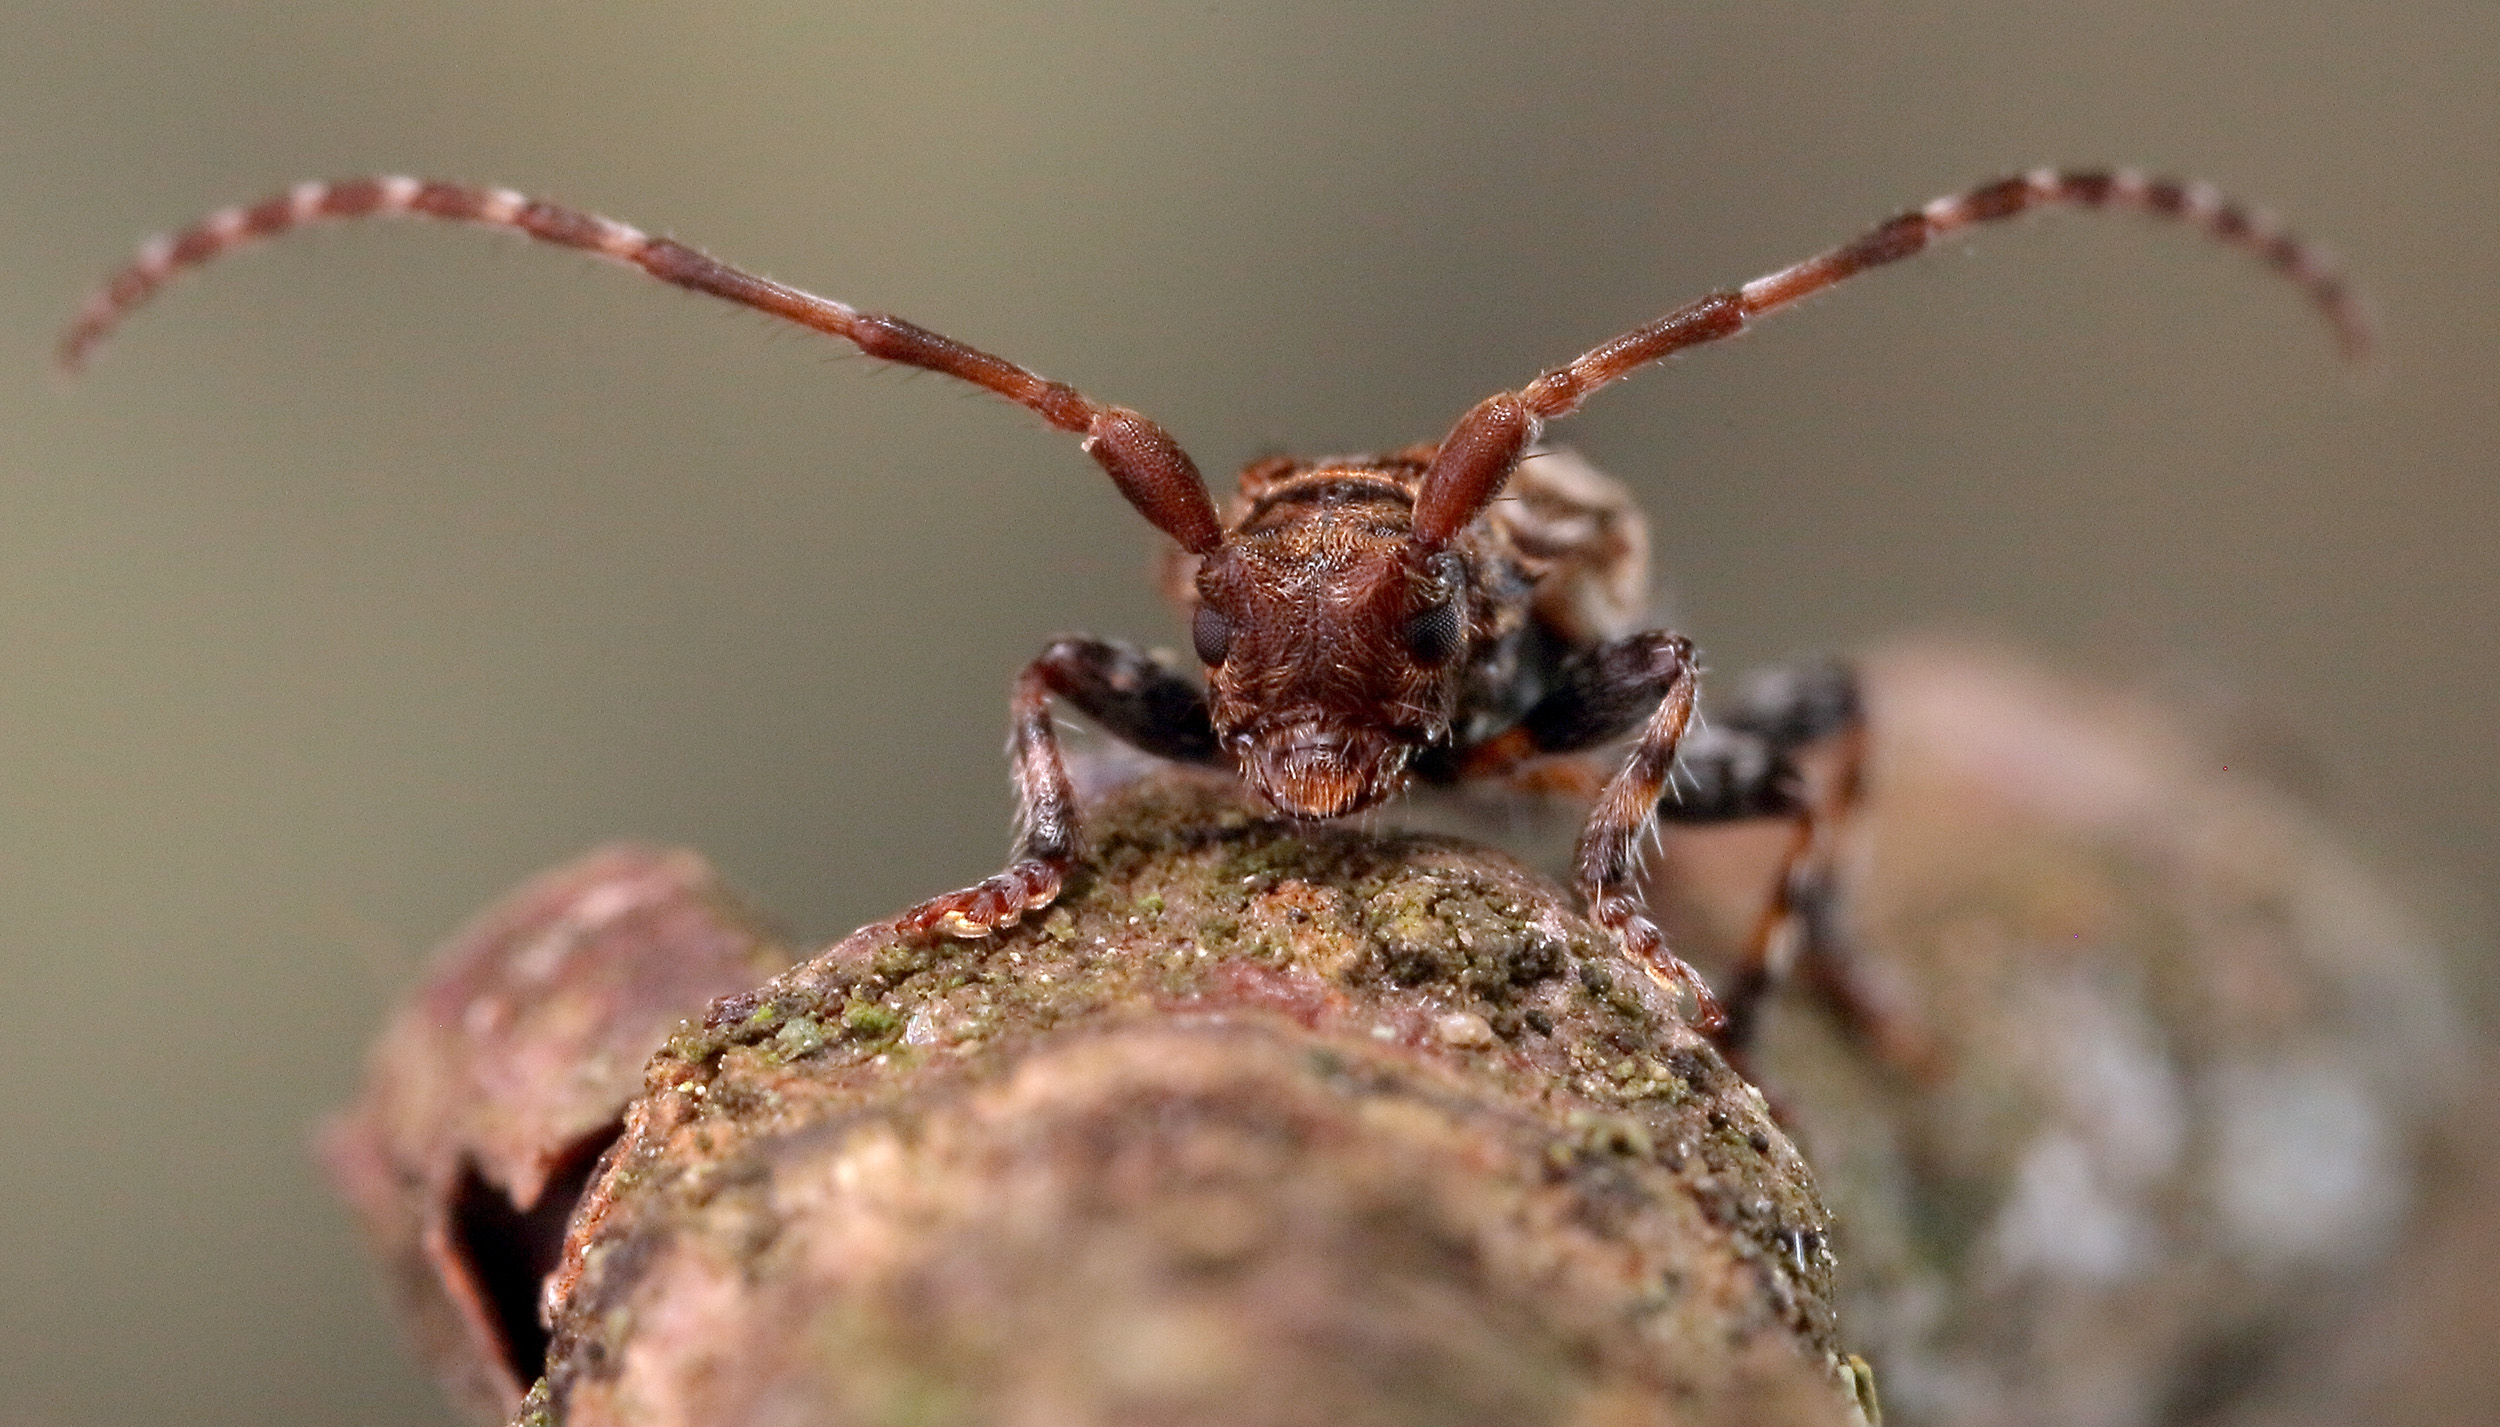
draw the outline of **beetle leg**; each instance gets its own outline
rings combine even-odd
[[[1057,639],[1033,665],[1048,678],[1050,691],[1066,700],[1107,733],[1144,752],[1171,761],[1210,765],[1223,762],[1204,693],[1196,684],[1148,654],[1122,642],[1072,637]]]
[[[1755,1034],[1767,995],[1801,961],[1812,971],[1814,983],[1853,1028],[1881,1039],[1880,1014],[1853,990],[1839,917],[1835,843],[1840,829],[1861,798],[1865,736],[1863,705],[1854,669],[1834,660],[1781,670],[1755,678],[1717,723],[1686,740],[1682,764],[1686,785],[1660,807],[1662,820],[1690,826],[1773,817],[1790,819],[1794,833],[1730,982],[1722,1047],[1740,1052]],[[1796,756],[1812,744],[1836,744],[1830,776],[1809,781]]]
[[[1009,867],[977,884],[923,902],[895,918],[896,929],[910,934],[934,929],[956,937],[980,937],[1012,925],[1056,899],[1081,853],[1073,791],[1052,723],[1049,701],[1053,694],[1066,699],[1109,732],[1151,754],[1182,761],[1215,762],[1218,749],[1203,694],[1178,675],[1128,645],[1085,638],[1061,638],[1019,674],[1011,701],[1010,755],[1018,801],[1018,836]]]
[[[1703,1020],[1727,1048],[1742,1049],[1758,1024],[1763,999],[1797,960],[1805,960],[1816,984],[1852,1026],[1882,1039],[1882,1018],[1853,988],[1839,932],[1833,841],[1860,794],[1864,736],[1863,705],[1854,668],[1832,660],[1756,677],[1717,724],[1691,728],[1692,678],[1690,643],[1673,636],[1649,632],[1589,647],[1558,667],[1551,690],[1509,732],[1461,753],[1462,776],[1503,773],[1526,757],[1594,748],[1649,720],[1624,768],[1608,783],[1581,838],[1574,866],[1594,915],[1663,976],[1694,989]],[[1636,897],[1639,845],[1652,817],[1688,826],[1783,817],[1796,829],[1764,909],[1748,938],[1723,1008],[1691,968],[1667,951]],[[1834,774],[1811,788],[1796,761],[1801,750],[1836,739],[1839,743]],[[1670,781],[1667,769],[1681,769],[1681,784]]]
[[[1667,985],[1684,987],[1694,998],[1696,1027],[1714,1033],[1726,1018],[1703,978],[1665,946],[1664,936],[1644,912],[1639,890],[1642,840],[1653,823],[1693,710],[1696,681],[1690,642],[1678,636],[1648,632],[1598,646],[1569,662],[1559,673],[1555,689],[1531,709],[1518,728],[1498,741],[1536,752],[1564,752],[1606,741],[1648,712],[1631,754],[1605,787],[1580,836],[1574,859],[1575,877],[1587,901],[1590,918],[1614,934],[1626,952]]]

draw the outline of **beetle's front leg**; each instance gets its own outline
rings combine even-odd
[[[1462,757],[1463,770],[1484,773],[1528,753],[1564,753],[1598,745],[1639,723],[1641,732],[1624,764],[1606,784],[1578,841],[1573,867],[1592,919],[1616,936],[1626,951],[1663,981],[1689,989],[1696,1005],[1695,1024],[1710,1033],[1726,1021],[1717,1000],[1698,973],[1667,949],[1663,935],[1645,914],[1639,891],[1642,842],[1651,828],[1693,711],[1697,678],[1689,639],[1652,631],[1596,646],[1570,659],[1557,672],[1553,688],[1525,715],[1517,729]]]
[[[1151,754],[1180,761],[1214,762],[1219,752],[1203,694],[1186,680],[1127,644],[1084,638],[1061,638],[1019,673],[1011,700],[1010,755],[1018,803],[1018,835],[1009,867],[975,885],[925,901],[894,919],[897,929],[907,933],[937,930],[958,937],[981,937],[1011,925],[1056,899],[1081,854],[1073,791],[1053,726],[1049,702],[1053,695],[1065,698],[1110,733]]]

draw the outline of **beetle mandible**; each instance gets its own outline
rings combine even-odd
[[[1540,429],[1634,369],[1744,331],[1753,320],[1968,228],[2050,206],[2130,210],[2176,219],[2255,255],[2301,286],[2329,318],[2347,358],[2366,359],[2374,343],[2368,311],[2325,252],[2206,185],[2133,172],[2043,168],[1934,200],[1809,259],[1676,308],[1467,411],[1439,442],[1369,456],[1253,463],[1225,517],[1183,447],[1154,421],[894,316],[869,313],[724,264],[676,241],[509,190],[395,176],[308,183],[151,241],[90,300],[60,342],[61,363],[75,371],[121,320],[171,278],[235,249],[322,220],[409,215],[506,229],[638,268],[653,277],[847,340],[868,356],[953,376],[1024,406],[1080,442],[1135,509],[1176,544],[1173,590],[1187,613],[1206,688],[1129,644],[1061,638],[1016,679],[1010,745],[1020,822],[1011,864],[995,877],[917,905],[897,919],[903,930],[984,937],[1053,902],[1082,858],[1074,795],[1049,717],[1054,695],[1150,755],[1231,769],[1287,817],[1330,819],[1376,806],[1415,779],[1439,783],[1509,774],[1530,758],[1584,752],[1631,735],[1631,751],[1598,793],[1573,857],[1590,915],[1661,980],[1693,996],[1696,1024],[1738,1042],[1772,973],[1780,927],[1816,936],[1832,895],[1817,849],[1857,786],[1852,752],[1827,793],[1809,796],[1798,758],[1812,744],[1857,741],[1864,713],[1851,670],[1832,663],[1769,679],[1708,728],[1696,724],[1697,664],[1685,637],[1637,627],[1647,555],[1643,521],[1623,488],[1565,453],[1538,450]],[[1726,1010],[1645,915],[1639,887],[1642,839],[1659,818],[1691,822],[1786,818],[1797,831]]]

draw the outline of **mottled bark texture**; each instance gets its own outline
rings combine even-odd
[[[2414,1352],[2401,1336],[2473,1302],[2412,1303],[2429,1266],[2468,1247],[2494,1188],[2465,1132],[2468,1043],[2431,939],[2313,802],[2285,791],[2300,778],[2264,725],[2208,705],[2204,714],[2054,674],[2004,654],[1929,644],[1869,660],[1872,798],[1851,836],[1847,881],[1854,956],[1843,968],[1807,963],[1766,1019],[1767,1038],[1750,1063],[1812,1161],[1836,1213],[1846,1333],[1876,1363],[1895,1427],[2151,1427],[2155,1424],[2376,1421],[2395,1387],[2482,1420],[2491,1410],[2479,1368]],[[1749,925],[1778,838],[1670,836],[1664,860],[1677,944],[1710,970]],[[1835,977],[1888,1014],[1855,1030],[1830,1010]]]
[[[631,1035],[569,989],[543,928],[610,926],[592,911],[626,905],[596,861],[533,888],[462,941],[376,1057],[377,1088],[332,1146],[436,1360],[469,1404],[495,1416],[518,1389],[513,1315],[476,1282],[530,1280],[546,1260],[497,1259],[487,1209],[556,1205],[556,1171],[640,1092],[551,1283],[555,1351],[521,1420],[635,1424],[1787,1423],[1851,1416],[1844,1342],[1875,1358],[1892,1421],[1948,1427],[2480,1420],[2500,1263],[2491,1142],[2465,1129],[2479,1071],[2428,939],[2254,738],[1997,654],[1927,646],[1870,658],[1870,799],[1845,840],[1847,959],[1804,958],[1752,1061],[1819,1171],[1832,1216],[1761,1102],[1544,882],[1463,843],[1278,826],[1211,779],[1163,770],[1089,808],[1100,862],[1040,924],[986,942],[907,945],[871,928],[772,982],[737,971],[764,946],[710,889],[677,934],[644,926],[642,966],[704,983],[636,982]],[[1708,964],[1742,940],[1788,838],[1776,829],[1671,834],[1654,898],[1680,949]],[[1583,808],[1477,794],[1434,812],[1520,847],[1541,822],[1568,835]],[[690,1015],[637,1085],[630,1065]]]
[[[1803,1165],[1761,1102],[1553,888],[1496,854],[1442,841],[1301,829],[1262,819],[1217,779],[1165,771],[1092,806],[1093,868],[1040,923],[983,941],[905,941],[871,927],[760,989],[719,1002],[651,1063],[648,1090],[580,1213],[549,1295],[556,1340],[535,1411],[572,1424],[918,1423],[1225,1424],[1844,1423],[1854,1411],[1829,1307],[1829,1223]]]
[[[461,1411],[483,1423],[508,1419],[539,1372],[547,1337],[537,1321],[539,1283],[559,1254],[564,1226],[600,1153],[615,1139],[625,1105],[642,1088],[644,1063],[686,1016],[713,998],[750,987],[789,964],[790,956],[731,899],[702,860],[688,852],[613,846],[521,887],[445,946],[372,1049],[365,1094],[323,1130],[320,1151],[335,1186],[358,1213],[413,1342]]]

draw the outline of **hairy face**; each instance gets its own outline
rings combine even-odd
[[[1464,563],[1453,553],[1424,554],[1411,542],[1406,494],[1388,482],[1357,480],[1311,486],[1307,498],[1277,504],[1238,530],[1199,567],[1192,637],[1208,671],[1214,729],[1251,784],[1277,808],[1296,817],[1333,817],[1371,806],[1397,791],[1414,749],[1447,736],[1468,640]]]

